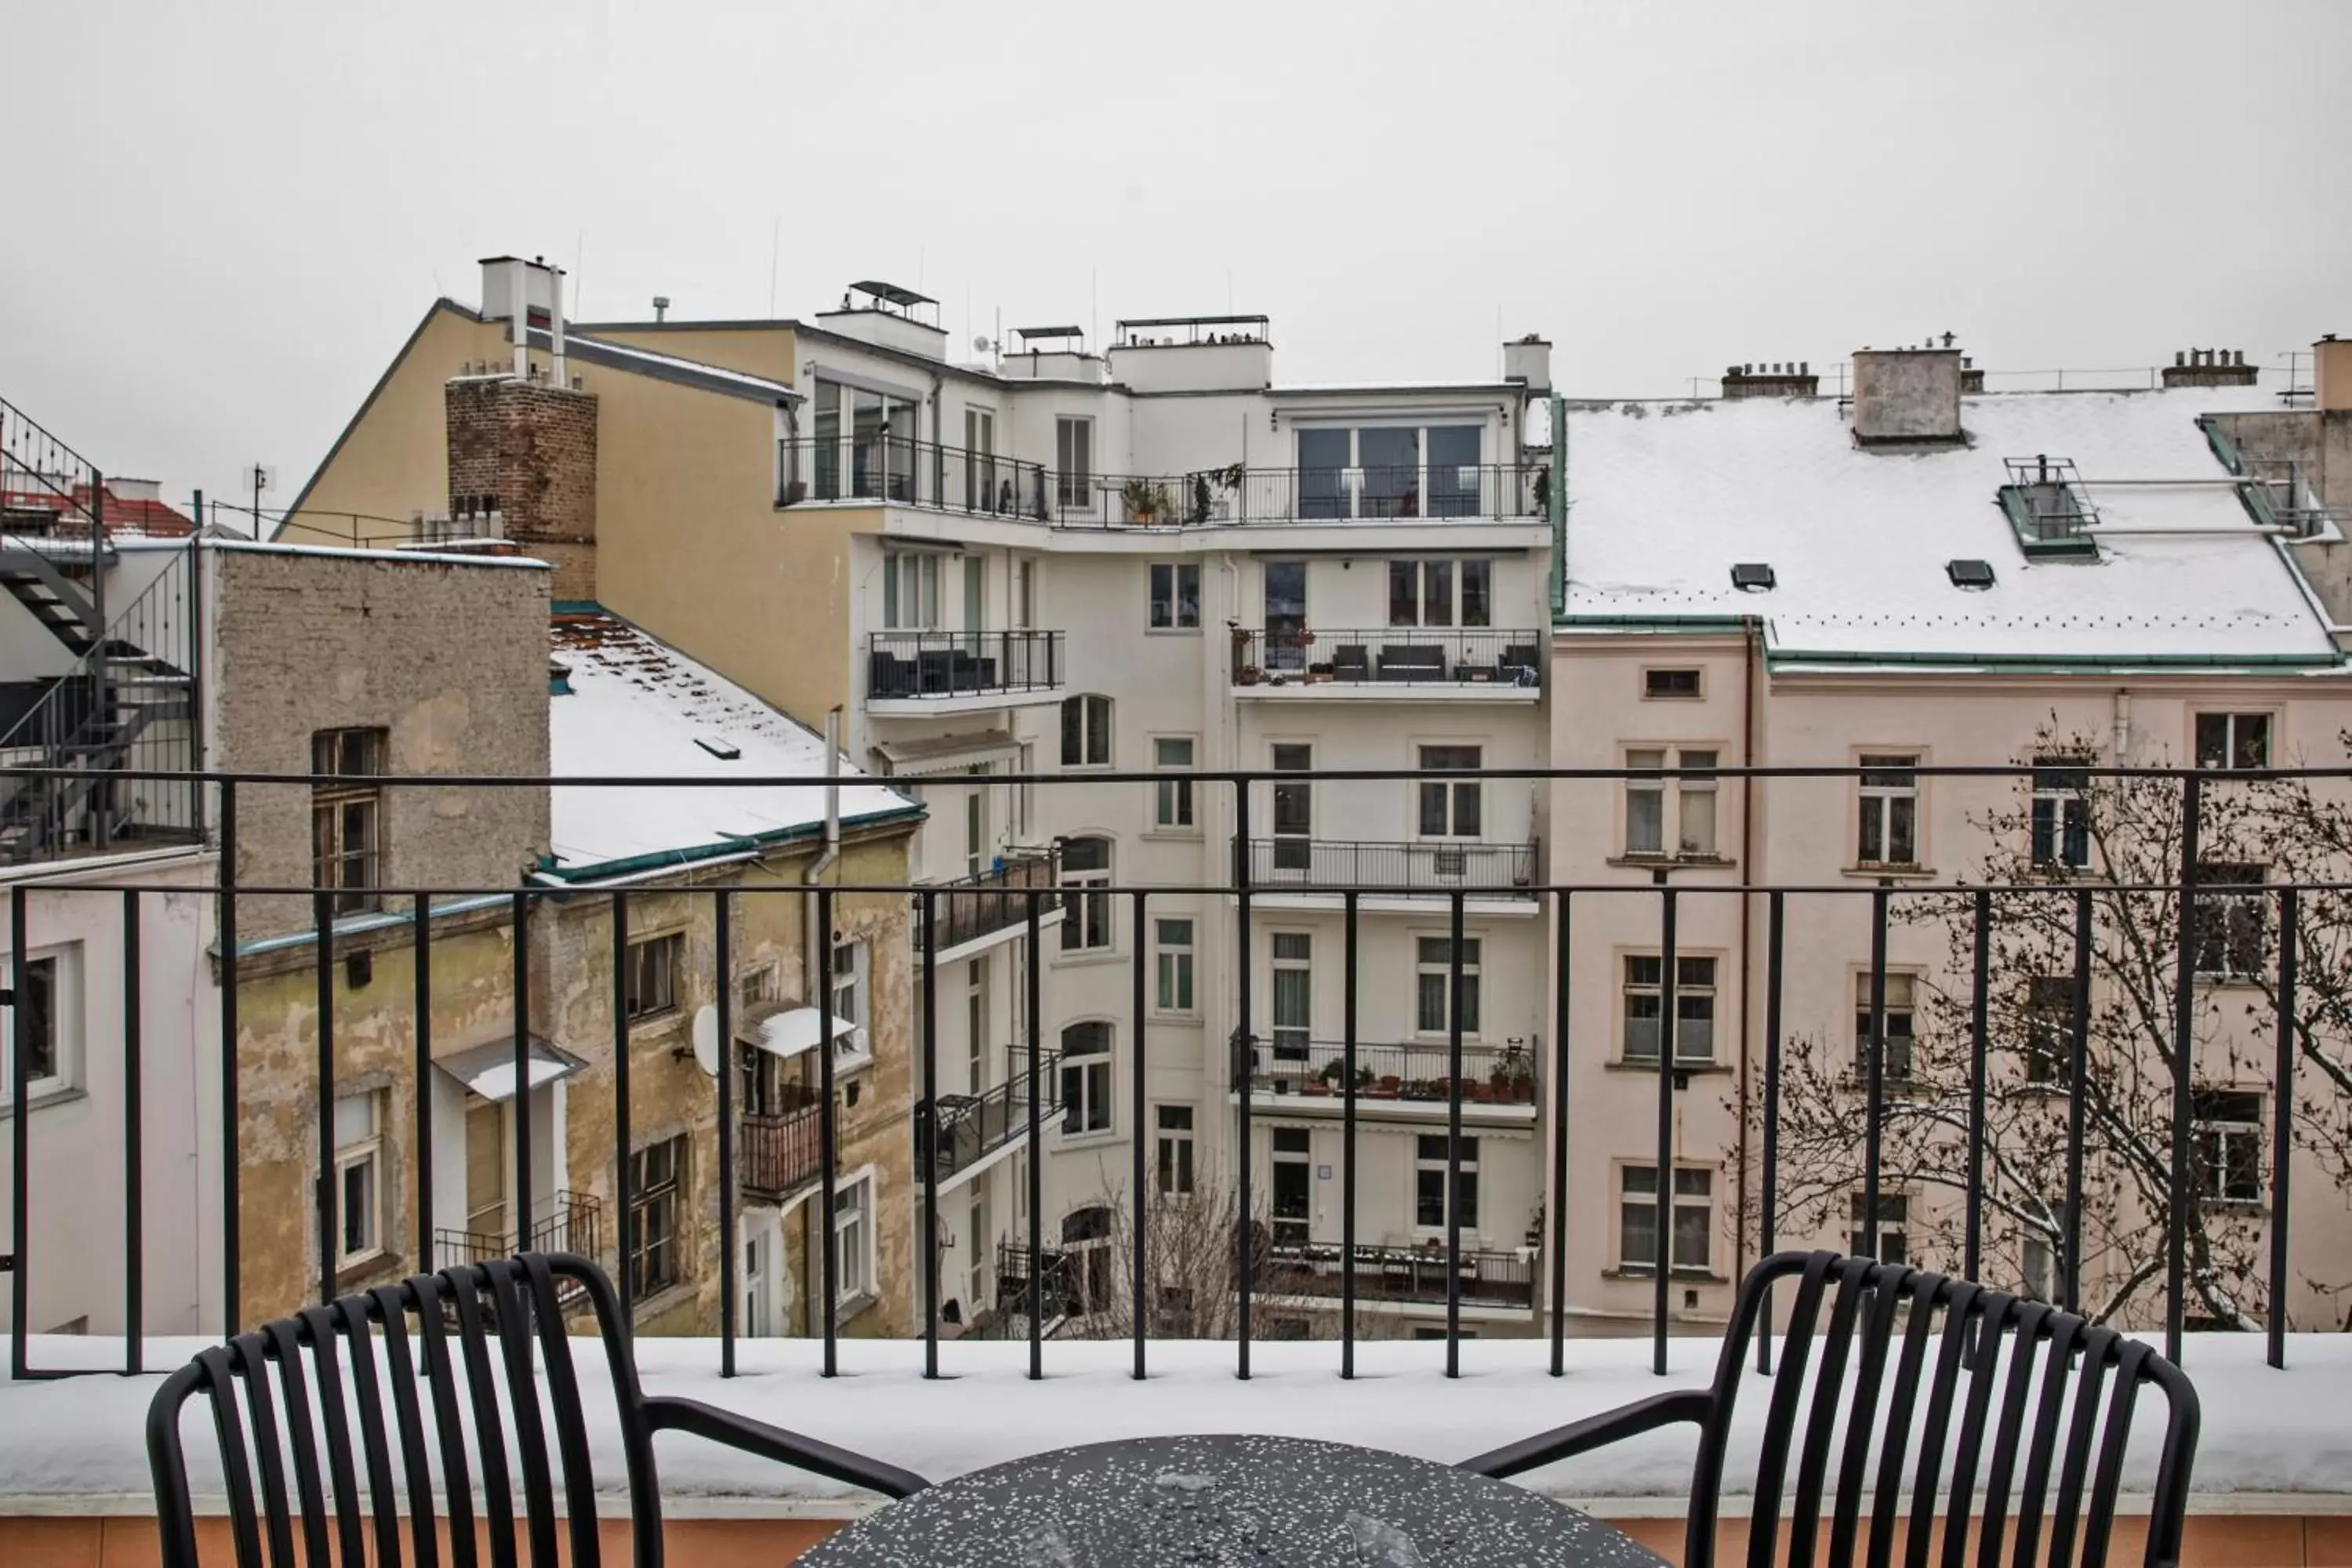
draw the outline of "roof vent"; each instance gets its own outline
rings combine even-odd
[[[1969,590],[1983,590],[1990,588],[1995,581],[1994,572],[1989,562],[1981,559],[1958,558],[1948,562],[1947,567],[1948,575],[1954,587]]]
[[[1770,590],[1776,586],[1776,576],[1771,565],[1764,563],[1743,563],[1734,564],[1730,571],[1733,586],[1740,591],[1752,593]]]
[[[740,749],[720,737],[697,736],[695,743],[707,752],[719,760],[730,761],[739,760],[740,756]]]

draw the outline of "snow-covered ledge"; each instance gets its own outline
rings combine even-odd
[[[1440,1346],[1395,1341],[1358,1346],[1356,1380],[1339,1380],[1336,1343],[1263,1344],[1253,1349],[1253,1379],[1237,1381],[1231,1343],[1167,1342],[1150,1345],[1150,1378],[1133,1382],[1127,1342],[1048,1342],[1044,1381],[1027,1381],[1025,1344],[964,1342],[941,1345],[941,1381],[923,1381],[919,1342],[847,1340],[839,1344],[840,1377],[819,1377],[819,1346],[807,1341],[742,1341],[736,1379],[719,1379],[716,1341],[648,1339],[637,1350],[647,1393],[688,1394],[940,1478],[1054,1447],[1146,1435],[1244,1430],[1359,1443],[1446,1461],[1670,1387],[1702,1384],[1711,1373],[1717,1345],[1703,1338],[1674,1341],[1668,1378],[1650,1374],[1648,1342],[1570,1341],[1566,1377],[1551,1379],[1542,1342],[1487,1340],[1463,1345],[1461,1379],[1444,1378]],[[2204,1426],[2194,1474],[2198,1512],[2352,1513],[2352,1334],[2291,1338],[2284,1373],[2265,1367],[2259,1336],[2192,1336],[2186,1361],[2202,1399]],[[141,1426],[158,1376],[0,1384],[0,1514],[131,1515],[152,1509]],[[670,1517],[840,1517],[863,1510],[865,1500],[829,1481],[673,1435],[656,1445],[666,1510]],[[1688,1430],[1654,1434],[1526,1478],[1538,1490],[1617,1518],[1682,1513],[1694,1445]],[[596,1341],[578,1342],[603,1511],[623,1513],[617,1438]],[[119,1342],[37,1336],[29,1346],[34,1366],[119,1365]],[[1734,1438],[1725,1512],[1745,1511],[1753,1447]],[[216,1472],[199,1442],[190,1458],[200,1507],[220,1508]],[[2144,1493],[2153,1473],[2154,1426],[2137,1440],[2126,1493]],[[178,1366],[202,1341],[150,1341],[147,1365]],[[1760,1428],[1766,1403],[1760,1378],[1740,1405],[1743,1425]],[[2161,1409],[2153,1397],[2142,1400],[2143,1419]]]

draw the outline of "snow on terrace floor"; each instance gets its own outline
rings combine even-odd
[[[719,1378],[716,1340],[641,1340],[636,1354],[647,1393],[694,1396],[943,1479],[1020,1457],[1076,1445],[1150,1435],[1237,1431],[1350,1442],[1451,1463],[1517,1437],[1712,1375],[1715,1341],[1674,1340],[1669,1378],[1649,1373],[1647,1341],[1570,1341],[1566,1378],[1549,1378],[1542,1341],[1482,1341],[1462,1346],[1463,1378],[1444,1379],[1439,1347],[1391,1342],[1359,1345],[1357,1380],[1339,1380],[1336,1344],[1263,1344],[1253,1348],[1254,1378],[1238,1382],[1231,1343],[1154,1342],[1148,1382],[1132,1382],[1126,1342],[1055,1342],[1045,1346],[1044,1381],[1025,1379],[1026,1345],[992,1342],[943,1344],[941,1382],[923,1381],[919,1342],[843,1341],[837,1379],[818,1376],[819,1345],[802,1340],[741,1341],[738,1379]],[[2291,1493],[2293,1511],[2335,1513],[2352,1503],[2352,1335],[2297,1336],[2288,1342],[2288,1372],[2264,1367],[2260,1336],[2197,1335],[2185,1358],[2204,1407],[2194,1488],[2214,1510],[2261,1506]],[[152,1507],[141,1426],[158,1376],[0,1384],[0,1512],[139,1512]],[[844,1511],[853,1494],[821,1479],[673,1435],[656,1445],[667,1510],[674,1515]],[[1604,1512],[1677,1511],[1686,1493],[1695,1437],[1685,1428],[1654,1433],[1529,1476],[1528,1483],[1552,1496],[1602,1501]],[[602,1507],[620,1511],[618,1442],[597,1341],[576,1342]],[[1725,1481],[1734,1510],[1751,1489],[1767,1383],[1752,1376],[1745,1386]],[[119,1346],[101,1338],[35,1336],[30,1348],[34,1366],[119,1365]],[[2152,1479],[2160,1402],[2145,1393],[2124,1491],[2143,1495]],[[192,1422],[192,1484],[200,1498],[219,1498],[217,1474]],[[150,1340],[148,1365],[175,1367],[205,1341]]]
[[[723,780],[822,775],[827,771],[824,739],[782,712],[615,616],[598,612],[554,616],[551,628],[551,657],[568,670],[569,694],[553,696],[550,705],[552,772],[559,779],[607,776]],[[551,839],[559,868],[569,873],[649,856],[694,853],[750,837],[810,827],[824,821],[824,788],[816,783],[792,786],[556,787],[551,795]],[[908,810],[911,803],[879,784],[857,783],[842,787],[840,807],[844,821]],[[703,742],[738,753],[722,758]],[[860,777],[844,762],[842,773]]]
[[[2196,421],[2200,414],[2248,403],[2244,392],[2206,391],[2009,395],[1964,401],[1965,448],[1864,451],[1853,446],[1847,418],[1832,399],[1571,405],[1570,416],[1569,616],[1763,616],[1777,655],[1897,653],[2073,657],[2329,655],[2331,641],[2273,543],[2254,528]],[[2102,533],[2099,562],[2027,561],[1995,495],[2008,478],[2005,458],[2071,459],[2109,524],[2154,531]],[[1947,579],[1945,563],[1958,557],[1990,561],[1998,579],[1989,591],[1958,590]],[[1769,563],[1778,585],[1755,595],[1732,588],[1728,571],[1738,562]],[[2125,481],[2198,481],[2158,489]]]

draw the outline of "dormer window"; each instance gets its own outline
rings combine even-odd
[[[2031,458],[2005,458],[2010,481],[2000,489],[1999,500],[2029,557],[2096,559],[2097,543],[2086,531],[2098,519],[2084,492],[2079,472],[2071,460],[2038,454]]]

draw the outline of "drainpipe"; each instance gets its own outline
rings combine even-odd
[[[1568,472],[1568,435],[1564,395],[1554,393],[1549,399],[1553,457],[1547,507],[1551,535],[1550,595],[1551,612],[1556,618],[1565,612],[1567,476]]]
[[[824,728],[826,764],[824,847],[803,873],[803,883],[809,890],[803,894],[804,1005],[814,1005],[827,979],[825,967],[830,956],[830,931],[817,931],[818,901],[814,888],[839,861],[840,821],[839,732],[844,708],[837,704],[826,713]],[[820,1042],[820,1048],[830,1049],[830,1042]]]
[[[1749,1118],[1752,1084],[1753,1038],[1757,1009],[1752,985],[1753,952],[1751,927],[1754,893],[1741,895],[1739,920],[1741,1044],[1738,1091],[1737,1214],[1744,1215],[1749,1184]],[[1756,766],[1757,691],[1761,662],[1761,635],[1759,616],[1743,616],[1742,766]],[[1751,886],[1759,882],[1754,859],[1758,781],[1751,776],[1743,782],[1738,866],[1740,878]],[[1745,1225],[1735,1226],[1734,1279],[1744,1278],[1747,1269]]]

